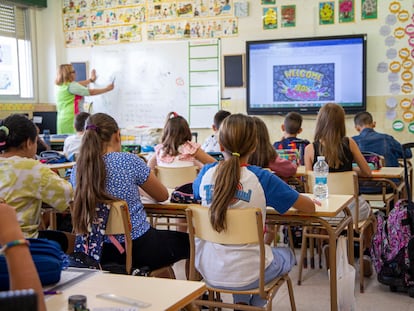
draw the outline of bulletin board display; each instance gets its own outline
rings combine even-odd
[[[190,59],[190,41],[178,41],[174,42],[154,42],[123,45],[97,46],[92,48],[90,67],[97,70],[97,79],[93,88],[105,87],[114,80],[115,86],[113,91],[101,95],[88,97],[87,101],[92,102],[91,109],[93,113],[104,112],[113,116],[122,128],[129,128],[145,126],[163,128],[168,112],[174,111],[186,118],[192,128],[202,128],[211,126],[211,120],[206,121],[200,115],[207,109],[214,114],[219,108],[219,96],[214,96],[215,100],[200,104],[195,96],[190,96],[190,89],[194,87],[190,85]],[[210,74],[197,74],[200,86],[209,85],[215,85],[218,91],[220,82],[218,75],[214,76]],[[211,54],[209,45],[200,45],[200,58],[205,53]]]

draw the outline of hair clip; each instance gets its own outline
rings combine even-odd
[[[9,134],[9,130],[6,126],[2,125],[1,127],[0,125],[0,130],[3,130],[5,133],[7,137]]]
[[[240,157],[240,154],[236,152],[232,152],[232,154],[233,156]]]
[[[171,118],[175,118],[179,117],[179,114],[175,112],[172,112],[172,116],[169,117]]]

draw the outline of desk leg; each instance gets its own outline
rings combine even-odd
[[[336,260],[336,256],[337,240],[335,234],[331,228],[328,230],[329,236],[329,261],[330,283],[330,290],[331,302],[330,300],[331,306],[331,311],[337,311],[338,309],[338,305],[337,300],[338,302],[337,293],[337,279],[336,277],[337,273]]]
[[[51,230],[56,230],[57,228],[57,221],[56,212],[54,211],[50,211],[49,214],[50,219],[49,228]]]

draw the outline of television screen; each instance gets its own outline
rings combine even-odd
[[[340,36],[285,39],[246,42],[247,112],[251,114],[285,114],[291,111],[296,111],[302,114],[316,114],[322,105],[329,102],[334,102],[343,106],[346,113],[350,114],[366,110],[366,34]]]

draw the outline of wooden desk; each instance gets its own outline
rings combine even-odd
[[[266,218],[266,222],[270,224],[295,224],[305,226],[319,226],[326,229],[329,242],[330,274],[330,285],[331,311],[337,311],[337,292],[336,269],[336,251],[337,239],[343,230],[347,229],[348,239],[348,256],[350,264],[354,264],[353,235],[353,226],[352,215],[347,206],[352,200],[354,196],[348,195],[329,195],[328,199],[322,202],[321,206],[315,205],[316,209],[315,213],[307,213],[301,212],[295,209],[291,209],[282,215],[278,213],[272,208],[268,208]],[[148,203],[144,205],[146,211],[149,216],[180,217],[184,217],[186,208],[190,205],[185,204],[165,203]],[[337,217],[343,211],[345,217]],[[324,217],[330,217],[329,221]],[[306,195],[312,196],[310,193]]]
[[[381,169],[372,171],[373,178],[400,178],[400,179],[404,177],[404,168],[402,167],[382,167]],[[306,176],[306,171],[305,166],[300,165],[297,169],[295,176],[300,177]]]
[[[191,281],[148,277],[143,277],[113,274],[102,272],[98,272],[62,291],[63,293],[59,295],[46,296],[46,305],[48,310],[59,311],[64,311],[68,310],[68,296],[80,294],[87,296],[87,305],[90,310],[100,307],[128,307],[128,305],[97,298],[96,294],[109,293],[114,294],[150,303],[150,307],[138,309],[148,311],[173,310],[179,310],[190,303],[206,291],[206,287],[204,283]]]
[[[46,164],[50,169],[56,172],[57,172],[62,169],[66,169],[71,168],[75,165],[76,162],[64,162],[62,163]]]
[[[389,178],[403,179],[404,177],[404,168],[402,167],[383,167],[378,170],[372,170],[372,177],[373,179],[378,178]]]

